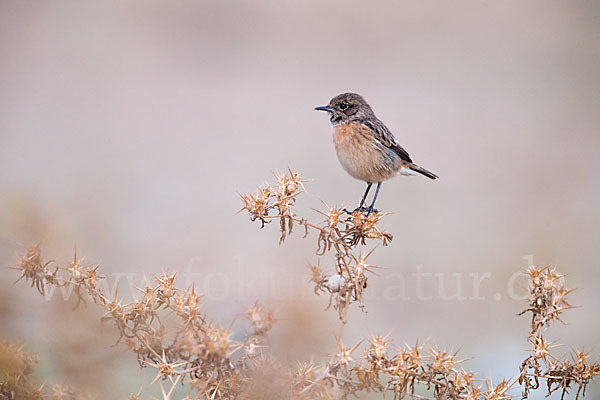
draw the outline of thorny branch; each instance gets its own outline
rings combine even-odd
[[[244,315],[249,321],[250,332],[245,333],[245,342],[232,341],[230,329],[210,322],[201,310],[201,297],[193,288],[183,291],[175,286],[176,274],[155,276],[155,283],[139,290],[142,296],[132,303],[122,304],[116,293],[111,300],[99,287],[98,280],[104,278],[97,274],[98,266],[85,264],[75,256],[68,266],[56,266],[51,262],[44,262],[38,245],[29,249],[16,268],[22,273],[19,279],[25,279],[44,296],[46,285],[71,286],[80,303],[88,299],[106,311],[103,321],[112,321],[120,334],[117,343],[124,341],[130,351],[136,354],[140,368],[150,367],[156,369],[157,375],[152,383],[166,381],[171,382],[171,388],[164,393],[172,393],[179,382],[189,382],[192,390],[207,398],[235,398],[243,384],[239,380],[241,371],[254,367],[253,360],[259,356],[263,341],[275,322],[274,314],[257,303],[246,309]],[[161,322],[160,313],[168,313],[177,317],[178,325],[167,327]],[[0,399],[20,398],[9,394],[13,392],[0,384]],[[58,397],[54,394],[44,397],[44,387],[34,391],[38,398],[67,399],[72,397]]]
[[[329,208],[324,212],[318,212],[326,218],[319,226],[295,215],[293,208],[298,196],[305,191],[300,175],[289,170],[287,174],[276,175],[277,183],[274,187],[266,184],[256,189],[255,193],[240,195],[245,205],[242,209],[248,212],[252,221],[260,221],[263,227],[272,220],[279,220],[280,235],[280,245],[291,234],[294,223],[304,227],[304,237],[308,236],[311,230],[317,231],[317,255],[322,256],[329,252],[333,252],[334,268],[332,273],[324,273],[318,264],[310,265],[315,294],[325,292],[330,294],[330,304],[336,309],[341,320],[345,325],[348,308],[351,303],[356,302],[363,308],[363,293],[367,286],[368,276],[376,267],[366,262],[372,251],[366,254],[353,252],[357,246],[366,244],[370,240],[376,240],[387,246],[393,239],[392,235],[378,229],[377,224],[386,215],[376,211],[367,216],[358,210],[348,217],[345,211],[338,208]]]
[[[552,320],[560,320],[563,312],[570,308],[563,277],[551,268],[529,268],[529,305],[521,314],[531,312],[530,353],[521,365],[519,375],[509,381],[503,380],[495,384],[489,379],[477,379],[475,373],[464,369],[457,352],[443,350],[432,343],[395,346],[389,337],[376,334],[351,346],[344,345],[342,338],[349,306],[356,301],[361,308],[369,274],[375,267],[366,262],[373,252],[357,253],[357,247],[373,241],[388,245],[393,237],[376,226],[386,214],[376,213],[366,216],[359,211],[347,217],[342,209],[330,208],[321,214],[326,218],[318,225],[294,214],[295,199],[304,191],[303,181],[296,172],[278,175],[276,186],[263,185],[252,194],[240,195],[252,221],[260,221],[261,227],[273,220],[278,220],[281,244],[297,225],[303,228],[305,238],[313,230],[317,235],[316,253],[320,256],[330,253],[333,257],[332,272],[324,272],[319,262],[310,266],[315,294],[328,293],[341,322],[335,350],[326,364],[301,363],[294,367],[287,367],[265,352],[267,335],[275,322],[274,314],[257,303],[244,311],[250,327],[243,341],[233,341],[231,329],[209,321],[201,309],[201,297],[193,289],[181,290],[176,287],[176,274],[163,274],[155,277],[154,283],[140,290],[140,299],[123,305],[117,295],[110,296],[99,288],[99,266],[84,264],[77,256],[65,267],[43,259],[38,245],[30,248],[15,268],[21,272],[20,277],[45,296],[47,285],[71,287],[81,303],[87,299],[107,312],[102,320],[112,321],[119,333],[119,337],[136,356],[141,368],[155,368],[156,376],[151,385],[158,383],[163,400],[172,400],[178,391],[186,393],[182,399],[345,399],[363,392],[378,392],[391,395],[396,399],[500,400],[509,398],[508,390],[521,386],[524,400],[544,383],[549,395],[560,390],[562,399],[571,388],[577,388],[575,397],[584,396],[587,385],[600,373],[600,364],[589,361],[590,354],[575,350],[568,360],[554,355],[551,350],[559,345],[548,341],[542,334]],[[86,395],[64,385],[32,385],[30,378],[36,359],[15,345],[0,341],[0,399],[81,399]],[[178,326],[165,326],[160,315],[165,313],[176,316]],[[428,392],[429,398],[414,393],[418,387]],[[138,394],[130,396],[130,400],[139,399]]]

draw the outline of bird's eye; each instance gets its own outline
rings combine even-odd
[[[341,103],[340,106],[339,106],[342,111],[346,110],[349,106],[349,105],[345,103]]]

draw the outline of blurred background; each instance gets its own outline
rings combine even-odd
[[[391,213],[382,226],[396,237],[390,246],[379,248],[369,261],[381,267],[366,293],[366,313],[353,309],[343,342],[354,343],[373,332],[388,333],[397,345],[430,339],[471,359],[465,366],[488,378],[514,377],[527,354],[529,317],[517,317],[527,282],[516,274],[531,264],[557,266],[567,277],[576,309],[565,314],[566,325],[555,324],[547,336],[569,345],[557,350],[560,355],[582,346],[597,355],[600,323],[598,249],[600,233],[600,156],[600,3],[596,1],[302,1],[208,1],[0,2],[0,287],[0,337],[23,343],[40,358],[39,379],[72,384],[104,398],[126,398],[154,376],[140,374],[134,356],[113,345],[117,337],[109,325],[101,326],[94,306],[77,308],[57,294],[46,300],[23,283],[13,284],[19,273],[10,269],[25,246],[40,242],[46,258],[65,263],[72,258],[74,245],[87,262],[100,264],[111,288],[118,283],[122,297],[132,296],[127,288],[163,270],[179,272],[181,286],[193,284],[204,296],[204,309],[211,319],[227,324],[257,299],[277,310],[278,323],[270,338],[270,351],[282,360],[320,360],[333,350],[339,321],[334,311],[324,311],[328,298],[314,296],[306,262],[316,261],[314,237],[302,240],[300,231],[279,247],[275,223],[261,230],[242,213],[238,193],[252,191],[275,172],[292,168],[311,180],[297,207],[298,214],[320,222],[322,203],[353,206],[359,201],[365,185],[346,175],[335,157],[327,115],[312,110],[343,91],[362,93],[416,162],[441,176],[437,182],[418,177],[400,177],[383,184],[377,208]],[[588,398],[600,397],[599,387],[590,385]],[[333,261],[325,255],[320,264],[327,269]],[[473,286],[473,276],[482,279],[477,293]]]

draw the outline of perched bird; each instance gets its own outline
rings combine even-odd
[[[377,211],[374,207],[376,199],[383,181],[398,175],[413,175],[418,173],[435,180],[438,176],[414,163],[405,149],[399,145],[391,132],[375,115],[372,109],[362,96],[354,93],[344,93],[333,98],[327,106],[316,107],[315,110],[328,112],[330,121],[333,126],[333,140],[338,158],[346,172],[355,178],[367,182],[367,187],[359,206],[356,210],[365,211],[369,214]],[[366,198],[373,183],[378,183],[372,203],[368,208],[364,207]]]

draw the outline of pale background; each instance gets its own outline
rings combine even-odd
[[[82,386],[104,398],[125,398],[149,379],[139,374],[134,356],[109,346],[117,339],[111,327],[100,328],[94,306],[71,311],[73,304],[56,298],[46,301],[23,283],[12,284],[19,274],[10,269],[24,245],[40,242],[47,257],[67,262],[75,246],[107,274],[128,273],[137,285],[161,270],[178,271],[204,293],[205,309],[211,318],[227,324],[256,298],[278,310],[279,322],[271,337],[271,351],[285,361],[320,359],[332,350],[338,323],[333,311],[324,312],[326,297],[314,298],[306,263],[315,259],[313,238],[302,240],[300,231],[280,247],[275,223],[261,231],[243,215],[237,193],[249,191],[276,172],[291,167],[311,179],[297,212],[318,221],[320,204],[356,204],[365,186],[346,175],[335,158],[327,116],[312,110],[342,91],[361,92],[415,160],[441,177],[434,182],[421,177],[402,177],[384,184],[377,207],[390,212],[383,226],[396,237],[391,246],[378,249],[370,261],[386,268],[370,281],[366,301],[368,313],[352,312],[344,341],[350,344],[373,332],[389,333],[397,344],[430,338],[444,347],[456,349],[481,376],[513,377],[526,353],[529,318],[515,316],[525,304],[508,296],[507,281],[526,266],[529,255],[535,264],[555,264],[568,275],[568,286],[579,288],[570,299],[579,307],[565,315],[566,326],[556,325],[547,335],[568,344],[559,354],[583,346],[598,355],[599,303],[598,242],[600,235],[599,141],[600,111],[600,3],[596,1],[302,1],[180,1],[24,2],[1,0],[0,5],[0,325],[0,336],[21,342],[40,356],[39,379]],[[492,273],[481,285],[482,300],[442,300],[435,278],[425,279],[424,290],[433,300],[416,299],[412,274],[417,270],[442,275],[451,294],[453,273],[463,274],[465,295],[472,295],[468,273]],[[406,299],[397,293],[403,275],[406,281]],[[600,390],[592,384],[588,398],[598,398]],[[516,292],[524,293],[521,279]]]

